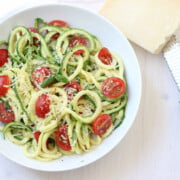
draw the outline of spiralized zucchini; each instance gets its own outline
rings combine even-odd
[[[24,146],[24,152],[27,157],[33,158],[42,161],[49,161],[57,159],[64,155],[69,155],[74,153],[79,154],[86,152],[92,151],[94,146],[99,145],[103,139],[110,135],[114,129],[118,127],[123,121],[125,114],[125,109],[127,102],[127,94],[126,89],[122,95],[116,98],[110,98],[105,96],[102,91],[102,83],[107,79],[113,77],[117,77],[121,79],[126,83],[123,63],[120,57],[111,51],[112,59],[111,64],[103,63],[99,57],[99,53],[103,46],[97,37],[84,30],[70,27],[59,27],[54,25],[50,25],[38,17],[35,21],[35,27],[37,32],[31,31],[28,27],[20,26],[15,27],[11,32],[9,36],[8,47],[9,56],[8,61],[0,70],[0,76],[7,75],[10,79],[11,83],[7,93],[0,98],[0,102],[8,102],[8,106],[11,107],[14,114],[14,121],[6,124],[1,128],[5,138],[7,138],[15,144]],[[103,135],[95,133],[93,128],[93,124],[97,117],[102,114],[106,114],[110,115],[112,122]],[[57,130],[62,126],[67,127],[67,137],[71,148],[67,151],[57,144]],[[47,96],[50,103],[48,112],[42,117],[38,115],[36,107],[38,99],[41,95]],[[42,83],[37,86],[34,81],[34,75],[35,71],[39,72],[41,67],[47,69],[51,72],[48,76],[45,72],[45,78]],[[74,42],[73,47],[70,46],[70,40],[75,37],[82,37],[86,42],[86,44]],[[67,87],[70,82],[77,82],[81,88],[74,91],[71,86],[67,91]],[[38,131],[38,137],[35,135]]]

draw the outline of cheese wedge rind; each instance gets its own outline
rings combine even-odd
[[[172,35],[178,28],[180,24],[180,0],[107,0],[105,4],[101,10],[100,9],[100,14],[104,16],[108,19],[120,29],[128,39],[134,42],[145,49],[154,54],[160,53],[165,45]]]

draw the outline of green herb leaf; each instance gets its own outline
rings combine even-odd
[[[42,19],[40,18],[36,18],[34,23],[34,27],[37,29],[41,28],[39,27],[45,24],[47,23]]]
[[[58,82],[61,82],[68,83],[68,79],[62,75],[58,74],[57,75],[56,73],[55,78]]]
[[[68,83],[68,79],[65,77],[59,74],[54,74],[56,75],[53,75],[49,77],[42,82],[41,87],[44,88],[51,84],[58,82],[61,82]]]
[[[5,41],[0,41],[0,46],[7,46],[9,44]]]
[[[5,104],[5,108],[7,111],[10,107],[9,102],[6,100],[0,99],[0,102],[3,102]]]
[[[41,87],[44,88],[51,84],[52,84],[57,81],[56,80],[54,76],[55,75],[53,75],[49,77],[42,82]]]

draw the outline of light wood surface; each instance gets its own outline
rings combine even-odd
[[[94,163],[80,169],[65,172],[53,173],[34,171],[18,165],[1,155],[0,156],[0,180],[60,180],[138,180],[180,180],[180,93],[177,88],[166,63],[162,56],[163,55],[152,55],[136,45],[132,44],[138,58],[142,74],[143,84],[143,88],[142,99],[139,111],[135,121],[132,127],[121,143],[110,153],[101,159]],[[81,3],[81,6],[85,6],[89,8],[95,8],[92,10],[97,11],[103,3],[103,0],[98,1],[87,1],[69,0],[69,3]],[[1,16],[8,11],[4,11],[0,15]],[[18,1],[19,5],[21,5],[20,1]],[[5,3],[3,10],[6,6],[6,5]],[[2,6],[0,8],[1,11]]]

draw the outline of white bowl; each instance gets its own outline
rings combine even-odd
[[[32,7],[25,8],[17,11],[4,18],[0,23],[0,27],[1,31],[0,36],[0,40],[7,40],[9,32],[11,31],[14,26],[18,25],[33,26],[34,19],[38,17],[42,18],[47,21],[55,19],[61,19],[67,21],[71,26],[78,27],[84,29],[97,36],[101,41],[104,46],[118,53],[122,58],[125,66],[127,82],[128,86],[128,101],[125,118],[121,126],[116,129],[110,136],[103,141],[101,145],[95,147],[93,151],[89,153],[85,153],[82,155],[77,155],[65,156],[60,159],[50,162],[42,162],[32,159],[27,158],[23,153],[22,147],[13,144],[8,141],[3,139],[2,135],[0,135],[0,152],[8,158],[14,161],[19,164],[33,169],[45,171],[59,171],[70,170],[84,166],[93,162],[102,157],[113,149],[122,139],[128,131],[132,125],[138,110],[139,105],[141,96],[141,76],[139,67],[137,59],[135,54],[130,44],[123,35],[117,28],[104,18],[99,15],[84,9],[68,5],[62,4],[47,4],[45,5],[40,5]]]

